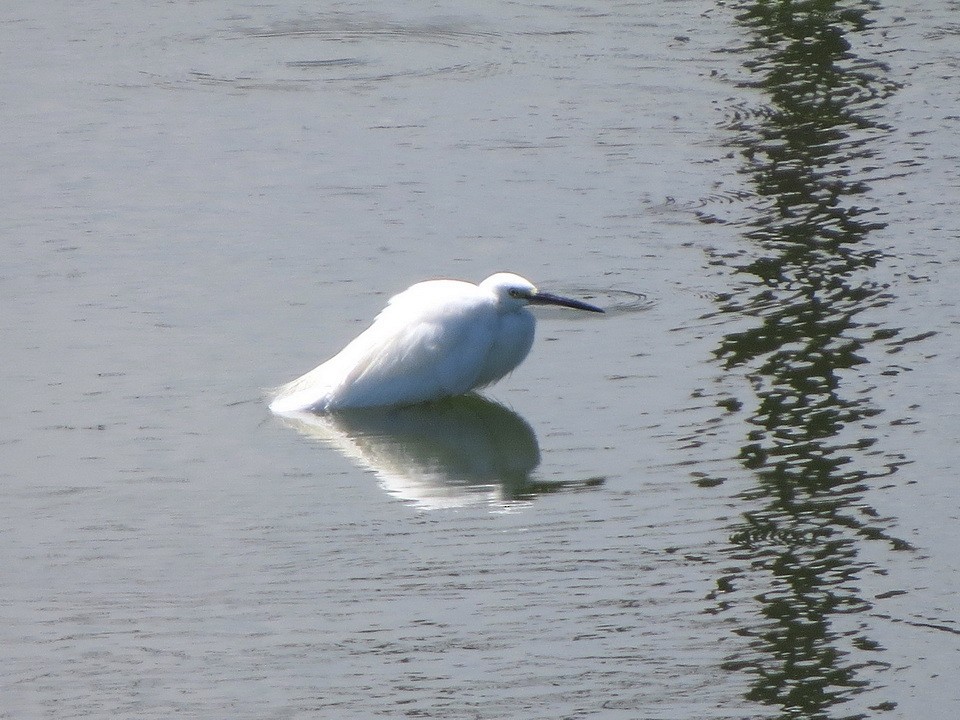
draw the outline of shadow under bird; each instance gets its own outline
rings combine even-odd
[[[584,302],[541,292],[531,282],[513,273],[496,273],[478,284],[446,279],[421,282],[392,297],[370,327],[348,344],[342,351],[313,370],[277,389],[269,408],[279,414],[295,412],[328,412],[342,409],[409,405],[463,394],[494,383],[515,369],[527,355],[534,339],[535,319],[528,305],[555,305],[602,314],[603,309]]]

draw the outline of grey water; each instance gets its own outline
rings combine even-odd
[[[0,718],[887,718],[956,717],[960,666],[960,341],[960,6],[950,0],[911,5],[875,1],[550,3],[483,2],[173,2],[57,4],[8,0],[0,11],[0,559]],[[606,317],[543,313],[533,353],[513,375],[483,394],[428,406],[286,420],[269,415],[262,392],[315,366],[364,328],[392,294],[430,276],[479,280],[498,269],[518,272],[551,291],[587,298],[609,309]]]

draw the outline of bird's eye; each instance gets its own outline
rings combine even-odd
[[[518,299],[522,297],[522,294],[520,290],[516,289],[512,289],[509,291],[509,295],[513,298]]]

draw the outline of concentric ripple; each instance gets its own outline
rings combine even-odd
[[[204,52],[200,65],[190,68],[183,83],[251,89],[298,90],[324,83],[373,83],[405,78],[419,78],[447,75],[464,78],[492,75],[503,71],[502,54],[511,47],[504,35],[452,22],[406,23],[375,16],[332,13],[265,26],[236,27],[222,34],[191,40],[206,46],[218,45],[217,53]]]

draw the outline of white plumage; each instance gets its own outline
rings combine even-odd
[[[596,312],[604,310],[582,302],[539,292],[529,281],[512,273],[498,273],[477,284],[454,280],[435,280],[418,283],[391,298],[374,323],[332,358],[306,374],[279,388],[269,407],[274,412],[326,412],[341,409],[413,404],[465,393],[493,383],[512,371],[527,355],[533,342],[535,319],[526,307],[530,304],[553,304]]]

